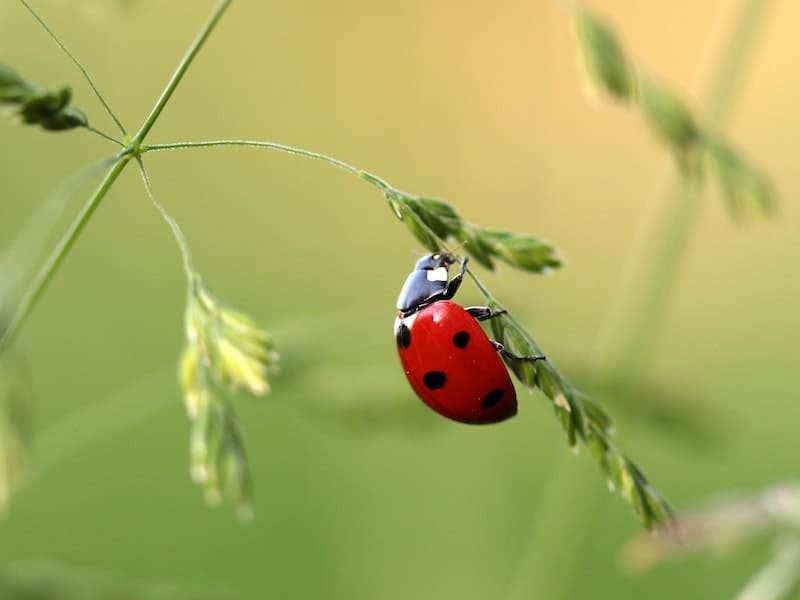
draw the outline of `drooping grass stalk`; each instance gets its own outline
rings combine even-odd
[[[628,252],[621,273],[632,273],[637,266],[644,272],[637,278],[626,278],[617,284],[616,297],[624,300],[608,310],[597,346],[596,366],[622,370],[632,381],[646,367],[674,286],[679,268],[699,215],[700,201],[697,178],[691,176],[680,182],[677,174],[658,182],[655,191],[659,217],[644,222],[655,227],[651,234],[638,233],[637,239],[642,242]],[[555,487],[559,492],[559,502],[542,502],[534,517],[531,532],[509,590],[509,600],[569,596],[570,581],[577,578],[584,540],[591,528],[591,518],[581,518],[577,534],[562,535],[576,527],[576,513],[589,510],[600,491],[577,468],[571,467],[565,475],[556,457],[544,489]],[[719,61],[714,70],[704,112],[709,126],[715,129],[723,128],[730,115],[747,68],[757,48],[762,27],[774,4],[773,0],[741,0],[733,30],[721,52]],[[610,353],[611,339],[619,339],[615,353]],[[639,257],[645,250],[647,246],[649,261]]]
[[[106,111],[112,119],[124,137],[128,135],[124,126],[110,107],[90,76],[87,70],[77,58],[65,45],[31,6],[26,0],[20,0],[21,3],[43,28],[60,48],[79,69],[92,90]],[[118,142],[112,138],[95,130],[95,132],[113,141]]]
[[[151,201],[162,217],[168,224],[179,247],[181,254],[185,273],[190,286],[195,276],[190,247],[180,226],[157,198],[153,189],[151,180],[141,157],[137,156],[137,161],[142,179],[147,193]]]
[[[242,147],[262,148],[321,161],[337,167],[368,181],[383,191],[398,191],[378,176],[353,166],[343,161],[316,151],[312,151],[275,142],[259,140],[223,139],[225,140],[218,140],[179,142],[144,145],[140,148],[142,154],[152,151],[174,150],[178,149],[212,147],[223,147],[227,146]]]

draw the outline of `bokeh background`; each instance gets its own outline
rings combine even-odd
[[[256,485],[256,519],[244,526],[229,508],[209,509],[188,477],[187,426],[174,371],[182,340],[184,281],[175,243],[130,168],[104,202],[30,320],[22,340],[35,387],[38,473],[0,523],[0,563],[7,568],[105,578],[156,591],[186,589],[223,598],[505,598],[522,589],[529,598],[730,598],[771,553],[769,537],[722,556],[693,555],[633,577],[618,566],[618,549],[640,528],[630,509],[606,487],[589,454],[571,455],[544,396],[520,391],[520,415],[508,423],[483,429],[446,422],[415,399],[397,363],[391,331],[396,293],[421,249],[371,187],[325,164],[259,150],[218,149],[148,155],[155,190],[185,230],[206,283],[230,303],[253,314],[278,338],[284,364],[269,398],[238,400]],[[581,384],[619,274],[654,188],[671,158],[635,112],[585,93],[568,12],[555,0],[338,2],[234,2],[150,135],[149,142],[227,138],[267,139],[325,152],[378,174],[403,190],[451,201],[470,222],[534,233],[554,243],[567,260],[565,268],[543,278],[503,268],[483,278],[566,374]],[[691,427],[666,426],[615,404],[613,394],[599,395],[617,422],[619,443],[644,466],[659,489],[678,507],[694,505],[731,490],[754,490],[798,476],[798,228],[795,134],[800,128],[800,55],[796,31],[800,4],[775,1],[728,131],[732,139],[771,174],[781,199],[777,218],[734,225],[710,185],[650,366],[651,382],[684,400]],[[38,0],[35,6],[87,67],[129,130],[140,125],[213,2],[122,2]],[[598,0],[593,6],[609,20],[638,60],[698,106],[738,4],[731,0],[656,2]],[[1,241],[7,245],[51,190],[69,174],[114,149],[86,132],[50,134],[0,122]],[[17,2],[1,0],[0,57],[45,86],[71,82],[77,100],[98,128],[112,127],[73,66]],[[62,228],[88,193],[88,187],[70,201]],[[460,295],[465,304],[481,301],[469,284]]]

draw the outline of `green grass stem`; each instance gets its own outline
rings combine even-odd
[[[649,233],[639,232],[637,245],[626,254],[628,262],[620,269],[624,279],[615,285],[615,297],[622,301],[608,308],[596,349],[597,368],[621,368],[633,380],[646,368],[677,279],[679,269],[695,229],[702,204],[697,193],[698,181],[692,178],[681,182],[677,174],[657,181],[654,193],[657,209],[644,223]],[[554,477],[559,501],[547,501],[552,493],[548,490],[534,517],[527,548],[511,586],[511,599],[568,597],[569,582],[579,577],[578,566],[581,561],[585,537],[590,531],[590,518],[582,518],[586,526],[576,528],[575,521],[581,511],[591,511],[601,488],[574,465],[561,465],[557,455],[554,459],[555,468],[567,471]],[[704,112],[710,128],[720,129],[727,123],[758,44],[763,26],[775,0],[742,0],[736,16],[733,29],[725,44],[713,73]],[[615,353],[609,352],[611,339],[621,340]],[[624,277],[637,270],[643,271],[638,277]],[[572,532],[566,539],[563,532]]]
[[[0,338],[0,352],[8,344],[12,342],[25,323],[64,260],[96,210],[128,162],[128,155],[121,157],[109,170],[102,181],[83,207],[37,273],[23,295],[7,327]]]
[[[0,350],[13,341],[37,304],[64,260],[113,184],[127,165],[132,156],[139,157],[138,148],[158,118],[192,62],[232,0],[221,0],[183,57],[149,115],[128,146],[118,155],[118,159],[70,225],[24,292],[7,327],[0,335]],[[19,0],[81,71],[103,105],[125,135],[125,129],[108,106],[80,61],[71,53],[44,21],[25,0]],[[155,200],[145,171],[142,171],[148,193],[164,215],[163,207]],[[182,245],[185,265],[188,256],[186,252],[188,246]],[[111,137],[94,130],[111,141],[119,143]],[[178,241],[185,243],[181,235]]]
[[[230,4],[232,0],[221,0],[217,5],[205,25],[200,31],[193,41],[178,65],[154,106],[138,132],[134,135],[131,146],[137,150],[157,120],[191,64]]]
[[[627,374],[635,380],[646,368],[658,341],[659,329],[662,323],[703,205],[697,177],[689,173],[684,174],[664,166],[666,176],[659,179],[653,191],[653,200],[641,223],[621,269],[612,300],[600,329],[594,357],[596,367],[613,369]],[[743,0],[738,9],[732,31],[711,77],[703,114],[705,123],[713,130],[724,129],[729,120],[757,48],[763,28],[775,0]]]
[[[123,136],[127,135],[124,126],[110,107],[90,76],[87,70],[77,58],[61,41],[58,37],[26,0],[19,0],[22,4],[34,18],[43,28],[59,47],[79,69],[95,95],[121,132]],[[106,137],[105,134],[100,134]]]

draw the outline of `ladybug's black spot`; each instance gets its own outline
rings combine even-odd
[[[447,378],[445,373],[440,371],[428,371],[423,377],[423,381],[426,387],[430,390],[436,390],[442,388],[446,383]]]
[[[483,399],[480,406],[484,409],[492,408],[494,406],[501,400],[504,394],[504,389],[496,388],[488,393]]]
[[[466,347],[470,340],[470,335],[465,331],[458,331],[453,338],[453,342],[455,346],[462,349]]]
[[[397,328],[396,333],[396,342],[399,348],[404,349],[409,348],[411,341],[411,333],[409,328],[405,324],[401,322]]]

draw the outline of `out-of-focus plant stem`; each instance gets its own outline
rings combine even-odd
[[[673,175],[660,179],[653,191],[656,210],[643,223],[637,238],[629,252],[614,293],[617,300],[609,306],[596,348],[595,368],[623,371],[629,381],[635,381],[647,367],[678,273],[700,213],[697,175],[672,171]],[[544,490],[554,485],[559,491],[558,502],[547,501],[548,491],[534,516],[531,533],[510,588],[510,600],[550,597],[568,597],[572,580],[577,579],[585,539],[591,530],[592,519],[588,517],[599,489],[595,482],[588,481],[583,471],[573,464],[564,465],[557,456]],[[774,0],[742,0],[736,14],[732,32],[722,50],[712,76],[704,110],[705,123],[713,130],[721,130],[728,122],[752,58],[758,46],[760,34],[774,4]]]
[[[645,216],[632,246],[627,253],[615,291],[615,300],[609,308],[598,338],[594,359],[597,367],[621,371],[631,380],[638,378],[647,367],[657,340],[667,307],[672,296],[683,259],[689,247],[702,205],[697,173],[678,172],[671,168],[667,177],[660,178],[654,190],[650,213]],[[743,0],[739,7],[732,32],[711,78],[703,113],[704,125],[713,131],[724,129],[729,121],[749,66],[757,48],[763,26],[774,4],[775,0]]]

